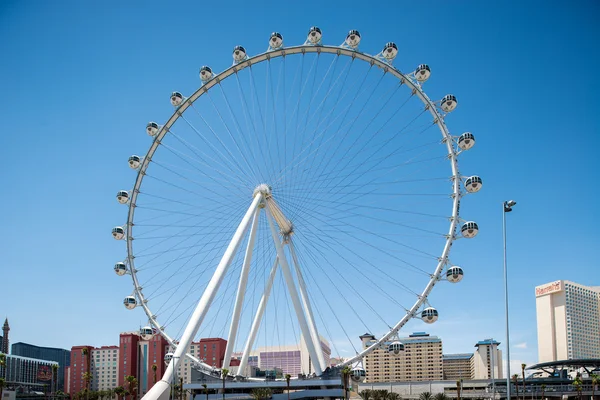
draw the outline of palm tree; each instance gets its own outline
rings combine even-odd
[[[129,375],[125,377],[125,380],[128,384],[128,390],[132,400],[135,395],[135,393],[137,389],[137,385],[138,381],[137,380],[134,376],[130,375]]]
[[[343,384],[344,394],[344,399],[347,400],[348,398],[348,394],[349,378],[352,371],[351,370],[349,366],[343,366],[345,367],[341,370],[342,386]]]
[[[433,400],[433,397],[431,393],[429,392],[424,392],[419,395],[419,400]]]
[[[399,394],[394,392],[387,393],[386,400],[401,400],[401,398]],[[442,400],[448,400],[447,396],[446,398]]]
[[[515,385],[516,393],[517,400],[518,400],[519,396],[518,381],[518,374],[514,374],[513,376],[512,374],[512,379]]]
[[[526,393],[525,380],[525,370],[526,364],[522,363],[521,366],[522,371],[522,375],[523,393],[523,400],[525,400]]]
[[[290,400],[290,383],[291,375],[289,374],[285,374],[285,377],[287,389],[287,399]]]
[[[268,388],[256,388],[252,390],[251,395],[253,399],[258,400],[264,400],[269,399],[272,395],[272,391]]]
[[[542,395],[542,400],[545,400],[545,393],[546,385],[544,384],[541,385]]]
[[[2,399],[4,387],[6,386],[5,379],[1,377],[0,378],[0,399]]]
[[[599,376],[596,374],[591,374],[592,390],[592,400],[595,400],[595,391],[597,386],[600,382],[600,376]]]
[[[442,392],[443,393],[438,393],[435,395],[433,397],[434,400],[449,400],[449,398],[446,394]]]
[[[581,400],[582,392],[583,381],[582,381],[580,376],[577,376],[573,382],[573,386],[574,386],[578,394],[578,399]]]
[[[125,393],[125,388],[122,386],[117,386],[116,388],[115,386],[114,392],[117,396],[117,400],[120,400]]]
[[[206,395],[206,400],[208,400],[209,394],[209,390],[208,392],[207,385],[205,384],[200,385],[203,387],[205,395]]]
[[[151,368],[153,372],[153,384],[156,384],[157,376],[157,365],[155,364],[153,364]]]
[[[91,373],[89,372],[84,372],[82,375],[82,379],[83,379],[85,383],[85,387],[86,391],[85,390],[86,399],[89,399],[89,387],[92,377]]]
[[[0,368],[1,366],[2,373],[0,376],[0,377],[4,378],[6,374],[4,366],[5,368],[6,364],[6,356],[4,353],[0,353]]]
[[[225,383],[226,379],[229,374],[229,370],[225,368],[223,368],[221,372],[222,376],[223,392],[223,400],[225,400]]]
[[[460,400],[461,398],[461,381],[459,380],[456,381],[457,391],[457,400]],[[509,398],[508,400],[510,400]]]
[[[57,390],[58,376],[58,371],[59,367],[58,364],[52,364],[52,381],[54,388],[53,387],[53,391],[55,394]]]
[[[371,400],[372,398],[372,390],[370,389],[366,389],[364,390],[363,390],[358,393],[360,397],[364,400]]]

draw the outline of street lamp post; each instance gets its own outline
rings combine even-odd
[[[510,400],[511,398],[510,366],[510,351],[509,328],[509,313],[508,290],[507,267],[506,238],[506,213],[511,212],[513,207],[516,205],[516,201],[512,200],[503,202],[503,242],[504,264],[504,275],[505,297],[505,315],[506,337],[507,370],[506,385],[507,395],[507,399]]]

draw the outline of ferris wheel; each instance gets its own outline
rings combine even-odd
[[[117,202],[128,206],[127,220],[111,232],[115,239],[127,241],[127,257],[113,266],[118,276],[131,276],[134,290],[123,300],[127,309],[143,308],[149,322],[139,333],[146,339],[159,332],[175,349],[162,382],[153,387],[149,398],[156,398],[167,389],[172,374],[185,357],[206,373],[220,373],[214,361],[187,352],[191,343],[199,337],[227,337],[223,369],[229,367],[232,355],[239,357],[239,371],[245,371],[250,355],[260,346],[283,349],[286,344],[302,342],[310,355],[310,371],[319,377],[329,365],[323,339],[332,346],[331,355],[346,355],[338,366],[352,365],[355,380],[364,380],[363,357],[381,347],[398,356],[404,349],[397,332],[413,319],[433,324],[440,316],[429,295],[439,281],[460,282],[464,270],[449,260],[453,241],[478,235],[477,223],[459,218],[461,199],[480,190],[483,182],[478,175],[461,176],[458,159],[476,143],[473,133],[451,134],[446,124],[447,116],[457,108],[457,98],[450,93],[433,100],[422,89],[432,74],[426,63],[404,72],[395,60],[399,47],[390,41],[375,56],[363,52],[358,45],[364,45],[359,31],[351,30],[341,45],[323,45],[321,29],[312,26],[303,45],[285,46],[281,33],[271,33],[266,51],[252,57],[241,45],[233,49],[233,63],[218,74],[209,66],[199,68],[200,87],[186,95],[176,91],[169,96],[173,110],[162,123],[150,122],[145,126],[150,144],[145,156],[132,155],[127,162],[137,175],[132,189],[118,191]],[[364,349],[355,340],[364,330],[380,334],[374,344]]]

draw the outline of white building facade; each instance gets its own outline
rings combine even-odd
[[[538,356],[539,362],[544,362],[570,359],[593,358],[600,358],[600,287],[591,287],[564,280],[560,280],[535,287],[537,322],[538,344]]]
[[[502,357],[502,353],[498,348],[499,342],[492,339],[487,339],[479,342],[475,345],[476,349],[471,360],[472,379],[503,379]]]

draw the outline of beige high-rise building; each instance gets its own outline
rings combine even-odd
[[[461,353],[457,354],[443,354],[443,380],[455,380],[465,379],[467,380],[472,379],[472,363],[473,353]]]
[[[471,360],[472,379],[503,379],[502,358],[502,352],[498,350],[498,346],[500,343],[492,339],[486,339],[475,344],[476,349]]]
[[[571,359],[592,358],[600,358],[600,287],[591,287],[564,280],[559,280],[535,287],[537,320],[538,348],[538,356],[539,362],[544,362]]]
[[[435,336],[431,336],[424,332],[416,332],[405,338],[398,339],[406,348],[396,356],[389,353],[387,347],[391,342],[386,343],[364,358],[364,367],[366,371],[366,382],[387,382],[443,380],[442,351],[442,340]],[[375,337],[368,333],[360,336],[364,349],[376,343]]]
[[[92,348],[90,357],[92,378],[91,383],[91,389],[96,391],[103,390],[113,389],[118,386],[119,364],[119,346],[103,346],[99,348]]]

